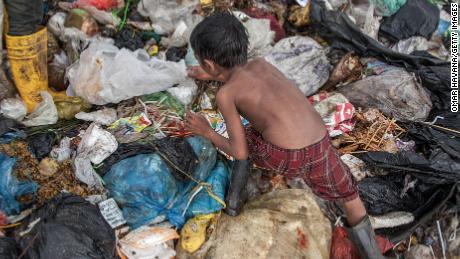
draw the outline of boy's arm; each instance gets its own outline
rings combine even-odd
[[[248,158],[248,151],[244,128],[241,122],[240,116],[232,99],[226,98],[222,93],[218,93],[216,99],[219,109],[225,120],[229,137],[228,139],[220,135],[213,130],[202,116],[194,114],[188,112],[186,118],[187,127],[194,133],[204,136],[213,142],[213,144],[227,154],[231,155],[237,160],[244,160]]]

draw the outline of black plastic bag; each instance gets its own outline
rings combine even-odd
[[[48,202],[25,219],[19,228],[14,231],[14,237],[17,243],[24,254],[24,258],[32,259],[49,258],[86,258],[99,259],[114,258],[116,245],[116,240],[114,231],[107,223],[101,214],[98,207],[86,201],[81,197],[69,194],[62,194]],[[21,236],[20,232],[27,233]]]
[[[142,33],[128,26],[125,26],[122,30],[117,33],[115,37],[115,45],[119,48],[125,48],[129,49],[133,51],[144,47],[144,43],[142,39]]]
[[[178,62],[183,59],[184,59],[187,53],[187,48],[175,47],[170,47],[166,52],[166,59],[169,61]]]
[[[398,10],[398,12],[390,17],[386,18],[381,24],[379,30],[379,36],[387,39],[393,42],[395,42],[409,38],[413,36],[421,36],[429,39],[434,31],[437,29],[440,17],[440,10],[434,5],[425,0],[408,0],[406,4]]]
[[[194,172],[197,165],[197,158],[195,153],[189,143],[184,138],[164,138],[159,140],[155,140],[149,143],[144,142],[140,143],[135,142],[126,144],[120,144],[117,150],[110,156],[99,166],[97,166],[97,172],[101,175],[105,175],[111,168],[114,164],[126,158],[141,154],[155,153],[158,149],[163,157],[163,155],[170,161],[165,161],[169,166],[174,177],[178,180],[184,181],[188,178],[171,165],[171,163],[186,172]]]
[[[0,136],[10,131],[20,129],[24,127],[24,126],[15,120],[7,118],[0,114]]]
[[[17,245],[14,239],[7,237],[0,237],[0,258],[5,259],[14,259],[18,258],[19,254],[19,252],[17,246]]]
[[[368,152],[361,156],[361,159],[370,165],[393,173],[397,173],[401,174],[410,173],[422,181],[426,183],[437,185],[460,183],[460,162],[454,160],[446,153],[439,149],[433,149],[428,159],[414,152],[400,152],[395,154],[384,152]]]
[[[51,132],[48,132],[44,133],[40,133],[32,135],[27,137],[27,142],[29,146],[30,151],[34,154],[37,159],[40,160],[47,156],[51,151],[55,143],[56,137],[55,133]]]
[[[409,55],[396,52],[386,47],[379,42],[366,35],[350,20],[346,14],[338,11],[329,11],[322,7],[318,0],[312,0],[310,15],[312,25],[324,39],[328,41],[332,48],[341,50],[346,53],[352,51],[361,56],[369,56],[378,58],[389,64],[406,68],[410,72],[414,72],[421,78],[423,86],[432,92],[431,98],[436,109],[432,109],[432,114],[436,114],[440,111],[445,111],[450,110],[450,63],[437,58],[425,52],[415,52]]]

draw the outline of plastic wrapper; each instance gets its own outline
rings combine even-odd
[[[226,126],[226,124],[223,117],[221,113],[211,110],[203,110],[201,113],[206,119],[212,128],[220,135],[226,138],[229,138]],[[223,154],[226,158],[230,160],[234,160],[235,159],[231,156],[218,149],[219,152]],[[248,121],[241,116],[240,117],[243,126],[245,126],[249,125],[249,121]]]
[[[75,118],[82,120],[95,122],[99,124],[108,126],[115,122],[117,119],[117,113],[115,109],[111,108],[105,108],[103,109],[88,113],[84,112],[80,112],[75,115]]]
[[[169,168],[169,162],[163,159],[157,152],[153,154],[143,154],[122,160],[112,166],[111,170],[103,177],[107,189],[122,209],[125,218],[131,227],[136,228],[166,216],[172,224],[179,228],[184,224],[190,214],[198,214],[203,211],[215,212],[223,207],[219,204],[203,202],[198,199],[201,193],[206,199],[208,194],[205,190],[201,190],[195,195],[197,184],[188,177],[186,181],[181,181],[176,179]],[[219,175],[219,167],[213,170],[216,162],[216,151],[210,142],[200,137],[187,138],[198,159],[196,169],[192,172],[187,172],[197,180],[205,182]],[[221,181],[211,184],[213,192],[219,195],[225,192],[226,181]]]
[[[97,41],[91,44],[81,55],[78,64],[72,67],[68,74],[70,86],[75,93],[79,96],[93,104],[103,105],[109,103],[116,103],[133,97],[162,91],[185,80],[187,76],[185,65],[182,61],[178,63],[160,60],[155,58],[151,58],[145,50],[141,49],[134,52],[124,49],[120,50],[109,43]]]
[[[282,72],[288,79],[292,80],[301,91],[307,96],[314,94],[329,78],[329,72],[331,67],[325,54],[325,50],[315,41],[308,37],[295,36],[281,40],[275,45],[271,54],[264,56],[266,60]]]
[[[38,105],[32,113],[25,117],[25,119],[22,123],[28,127],[45,125],[54,124],[58,121],[59,115],[58,117],[58,112],[53,100],[52,96],[47,92],[41,92],[40,94],[42,98],[42,102]]]
[[[99,164],[112,154],[117,148],[118,144],[114,136],[108,132],[102,129],[97,124],[92,124],[83,135],[77,150],[77,155],[74,162],[75,168],[75,176],[81,181],[92,187],[102,188],[101,180],[90,163]]]
[[[355,105],[365,108],[376,108],[382,111],[385,115],[393,117],[398,120],[407,121],[423,121],[427,119],[432,108],[432,104],[428,92],[418,82],[414,76],[402,69],[398,69],[379,74],[381,75],[370,76],[351,84],[338,88],[338,91],[348,98]]]
[[[17,98],[11,98],[5,99],[0,102],[0,113],[4,115],[5,117],[19,121],[22,121],[25,116],[26,116],[27,112],[27,108],[24,103],[20,97],[15,97]]]
[[[115,233],[101,215],[97,206],[91,204],[78,196],[67,194],[62,194],[57,197],[50,200],[21,222],[20,227],[16,228],[13,234],[19,248],[24,254],[25,258],[75,258],[82,257],[95,259],[98,258],[114,258],[116,242]]]
[[[321,93],[309,97],[308,99],[315,109],[321,116],[324,122],[329,133],[329,137],[335,137],[340,135],[344,133],[352,131],[354,127],[354,121],[352,121],[355,111],[354,106],[350,103],[346,97],[339,93],[335,93],[331,94],[327,93]]]
[[[33,195],[37,192],[38,185],[32,181],[28,180],[24,181],[20,181],[14,176],[13,171],[13,167],[16,163],[16,159],[12,158],[0,153],[0,171],[2,172],[0,175],[0,211],[4,211],[8,215],[12,215],[21,213],[21,208],[19,203],[16,199],[24,195]]]

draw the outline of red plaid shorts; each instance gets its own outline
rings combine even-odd
[[[331,144],[328,134],[320,141],[314,144],[301,149],[284,149],[276,146],[264,140],[261,134],[250,126],[245,128],[248,143],[250,158],[256,166],[277,172],[288,178],[295,178],[300,177],[311,187],[314,193],[323,199],[337,201],[349,201],[358,197],[357,184],[352,175],[349,169],[342,161],[337,151]]]

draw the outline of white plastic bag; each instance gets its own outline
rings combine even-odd
[[[100,177],[94,170],[91,163],[95,164],[99,164],[112,154],[118,148],[118,144],[114,136],[101,128],[96,124],[92,123],[83,135],[77,150],[77,155],[74,161],[75,171],[76,178],[92,187],[99,189],[103,188],[102,182]]]
[[[61,163],[62,162],[66,160],[70,159],[72,151],[70,147],[70,141],[71,139],[67,137],[64,137],[61,141],[59,147],[54,147],[50,153],[50,156],[56,160]]]
[[[270,29],[270,20],[266,19],[250,19],[242,24],[247,28],[249,38],[248,57],[255,57],[262,56],[266,55],[271,52],[272,48],[271,44],[274,43],[275,32]]]
[[[101,41],[94,41],[86,50],[82,52],[78,63],[70,68],[68,74],[70,85],[74,93],[92,104],[103,105],[109,103],[116,103],[133,97],[162,91],[187,79],[186,64],[182,61],[178,63],[151,58],[145,50],[140,49],[134,52],[127,49],[119,49],[110,43]]]
[[[198,88],[194,80],[193,79],[189,79],[175,87],[170,87],[167,91],[175,97],[183,104],[186,106],[190,104],[193,100],[193,98],[196,94]]]
[[[23,122],[24,125],[28,127],[45,125],[54,124],[58,121],[58,112],[52,97],[48,92],[44,91],[39,93],[42,98],[42,102],[38,105],[32,113],[27,116]]]
[[[325,50],[314,40],[308,37],[295,36],[283,39],[274,46],[273,50],[269,55],[265,56],[266,61],[270,63],[280,70],[288,79],[292,80],[301,91],[307,96],[312,95],[328,80],[331,67],[325,54]]]
[[[149,17],[156,32],[161,35],[172,34],[176,28],[178,23],[182,20],[186,19],[186,17],[191,16],[194,9],[198,1],[184,1],[184,4],[180,4],[176,1],[152,0],[141,0],[138,4],[138,12],[145,17]]]
[[[103,109],[88,113],[84,112],[80,112],[75,115],[75,118],[86,121],[92,121],[98,123],[102,125],[106,125],[106,126],[110,125],[117,120],[117,113],[115,109],[111,108],[105,108]]]
[[[1,101],[0,106],[0,113],[4,115],[5,117],[19,121],[23,120],[27,113],[27,108],[24,103],[20,97],[15,97],[17,98],[8,98]]]

